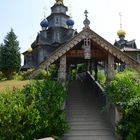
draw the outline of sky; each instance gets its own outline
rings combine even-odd
[[[140,15],[139,17],[140,10],[139,5],[140,7],[140,0],[64,0],[64,5],[70,7],[71,7],[67,14],[71,13],[72,18],[75,22],[74,28],[79,32],[83,29],[83,22],[85,18],[84,13],[85,9],[89,11],[88,17],[90,21],[90,28],[98,34],[108,41],[113,44],[115,40],[118,40],[117,32],[120,27],[120,20],[119,13],[122,12],[122,27],[126,32],[126,39],[131,40],[136,39],[136,43],[138,48],[140,48]],[[51,14],[50,8],[55,2],[55,0],[0,0],[0,43],[2,43],[4,38],[11,28],[13,28],[19,42],[20,43],[21,53],[25,52],[29,48],[31,43],[36,39],[37,33],[41,30],[40,23],[44,18],[44,12],[47,17]]]

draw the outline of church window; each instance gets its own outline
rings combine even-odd
[[[58,6],[56,9],[56,12],[60,12],[60,8]]]
[[[60,38],[59,33],[60,32],[56,32],[55,37],[55,38],[58,42]]]
[[[57,17],[55,23],[58,24],[59,23],[59,19]]]

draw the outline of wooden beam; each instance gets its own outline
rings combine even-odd
[[[69,58],[83,58],[84,56],[84,50],[70,50],[70,51],[66,53],[66,56]],[[94,58],[98,58],[96,59],[100,58],[98,59],[103,59],[107,58],[107,56],[104,52],[103,54],[100,50],[91,50],[91,57]]]

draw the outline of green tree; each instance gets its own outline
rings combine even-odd
[[[1,44],[0,49],[0,68],[1,70],[5,75],[8,79],[12,79],[13,72],[18,71],[20,67],[21,61],[20,54],[19,50],[20,50],[19,46],[19,42],[17,41],[17,37],[14,32],[12,28],[11,31],[8,33],[7,34],[4,40],[4,44]]]
[[[0,47],[0,60],[1,58],[1,52],[3,45],[1,42]],[[1,68],[0,66],[0,70],[1,72]]]

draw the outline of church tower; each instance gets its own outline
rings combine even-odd
[[[70,39],[75,36],[76,32],[77,33],[73,28],[74,22],[66,12],[68,11],[68,8],[64,5],[63,0],[55,0],[55,4],[51,7],[51,13],[46,19],[46,17],[42,20],[40,24],[42,29],[38,34],[35,41],[31,44],[31,47],[32,51],[28,51],[29,49],[25,52],[23,53],[24,57],[24,66],[21,68],[23,69],[34,68],[39,64],[46,58],[61,45],[65,43]]]
[[[67,28],[66,21],[70,18],[67,14],[66,16],[66,11],[67,13],[68,9],[65,5],[64,7],[63,1],[60,1],[56,0],[56,2],[51,8],[51,15],[47,17],[48,23],[49,21],[48,30],[49,38],[54,47],[57,46],[55,47],[60,46],[58,45],[64,43],[64,41],[65,41],[63,37],[64,37],[65,32],[67,32]]]
[[[120,28],[117,33],[117,34],[119,38],[119,40],[117,41],[115,41],[114,46],[115,46],[121,50],[122,51],[126,53],[134,59],[138,61],[139,63],[140,61],[140,51],[137,47],[136,42],[135,44],[135,40],[131,40],[129,41],[125,39],[126,34],[125,30],[122,29],[122,15],[123,14],[119,13],[120,19]]]

